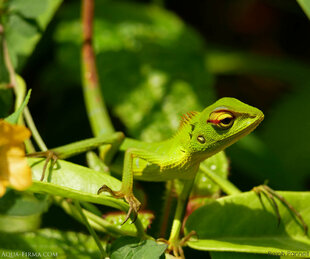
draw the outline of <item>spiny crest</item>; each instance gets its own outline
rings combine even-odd
[[[190,111],[192,112],[187,112],[187,113],[182,115],[181,118],[179,128],[180,129],[185,125],[189,123],[193,117],[197,115],[199,113],[195,111]]]

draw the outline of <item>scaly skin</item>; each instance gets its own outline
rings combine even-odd
[[[99,189],[98,193],[103,191],[107,191],[117,198],[124,198],[131,205],[125,221],[129,218],[131,212],[137,213],[141,204],[134,196],[132,190],[133,178],[146,181],[165,181],[178,178],[176,179],[190,180],[194,178],[202,161],[231,145],[255,129],[264,118],[263,113],[258,109],[243,103],[237,99],[231,98],[223,98],[206,108],[201,112],[191,112],[184,116],[181,122],[179,129],[173,137],[162,142],[150,143],[143,142],[126,138],[120,146],[120,150],[125,151],[125,157],[123,171],[122,188],[118,191],[114,191],[105,185]],[[113,164],[111,168],[113,171]]]

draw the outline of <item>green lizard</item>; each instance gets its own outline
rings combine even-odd
[[[130,206],[123,224],[131,217],[134,221],[140,208],[141,204],[133,193],[133,178],[145,181],[166,181],[175,179],[179,179],[183,181],[183,189],[178,198],[177,206],[170,236],[168,241],[169,245],[168,250],[172,251],[177,256],[183,253],[181,247],[185,240],[179,240],[179,234],[181,229],[184,211],[196,174],[202,161],[231,145],[255,129],[260,123],[264,117],[263,113],[258,109],[248,105],[234,98],[223,98],[206,108],[201,112],[190,112],[183,116],[178,130],[173,137],[161,142],[152,143],[144,142],[124,137],[123,133],[115,133],[108,137],[104,136],[78,142],[48,151],[31,154],[29,156],[39,156],[44,155],[51,159],[65,158],[91,149],[102,145],[106,145],[101,156],[107,166],[114,172],[122,172],[122,185],[120,190],[113,190],[104,184],[98,191],[98,195],[103,192],[108,192],[113,196],[117,198],[124,198]],[[44,177],[44,171],[41,179],[41,181]],[[123,164],[123,168],[119,167]]]
[[[192,183],[199,168],[200,163],[209,157],[231,145],[255,129],[264,118],[263,113],[258,109],[248,105],[234,98],[223,98],[206,108],[201,112],[191,112],[182,117],[179,129],[174,136],[162,142],[150,143],[135,140],[126,138],[119,148],[120,150],[125,152],[125,156],[123,168],[122,185],[121,190],[111,190],[108,186],[104,185],[98,190],[98,194],[105,191],[117,198],[123,198],[129,203],[130,207],[125,222],[127,221],[131,213],[137,214],[141,205],[133,193],[133,178],[145,181],[164,181],[175,179],[187,180]],[[113,162],[111,168],[113,172]]]

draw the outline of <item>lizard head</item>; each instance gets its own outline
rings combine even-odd
[[[201,153],[205,157],[211,156],[231,145],[254,130],[264,118],[264,114],[258,109],[248,105],[236,99],[226,97],[218,100],[218,101],[204,109],[195,119],[192,123],[190,137],[190,144],[189,148],[192,153]]]

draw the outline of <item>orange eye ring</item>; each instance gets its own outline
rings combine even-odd
[[[231,113],[227,111],[222,111],[220,112],[215,112],[211,113],[210,118],[206,121],[209,123],[211,123],[216,126],[222,129],[227,129],[231,127],[232,127],[233,124],[235,119],[235,116]]]

